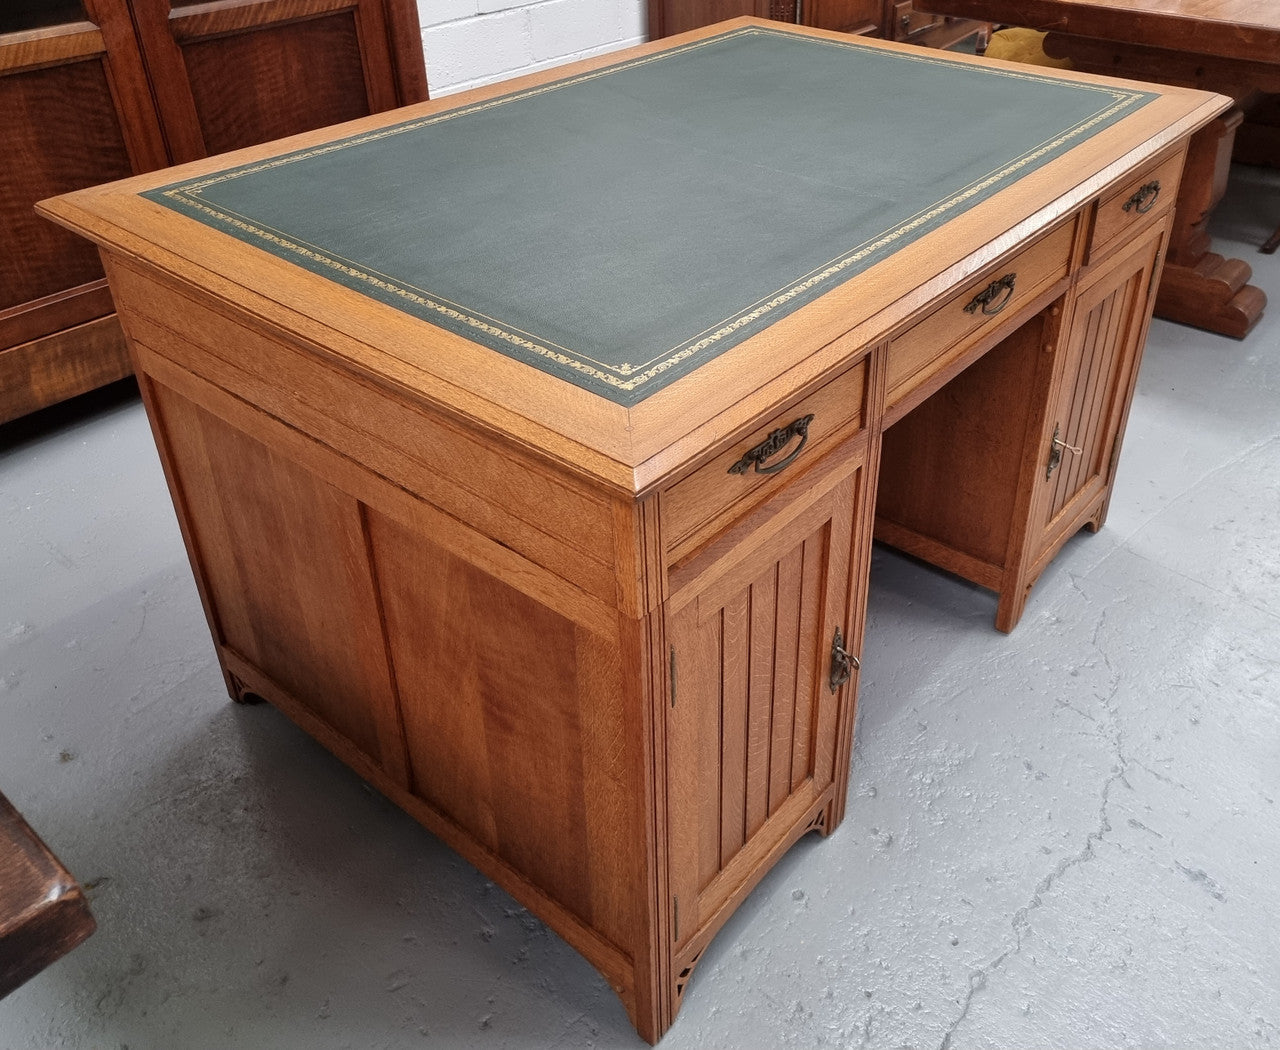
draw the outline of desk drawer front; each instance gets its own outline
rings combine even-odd
[[[1128,232],[1137,227],[1148,216],[1172,205],[1178,193],[1183,157],[1181,153],[1130,178],[1117,190],[1101,199],[1098,205],[1086,261],[1090,262]]]
[[[863,426],[867,368],[866,358],[807,397],[775,415],[752,432],[732,442],[715,458],[661,494],[661,528],[672,562],[678,561],[730,522],[768,497],[777,487],[817,460],[823,448],[835,438],[845,437]]]
[[[888,403],[891,407],[948,365],[1046,288],[1067,275],[1075,226],[1071,222],[1046,235],[1009,260],[987,270],[941,306],[891,342],[888,373]]]

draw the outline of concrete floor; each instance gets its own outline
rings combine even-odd
[[[1280,1045],[1280,486],[1280,259],[1253,250],[1280,220],[1280,175],[1241,168],[1217,221],[1220,246],[1249,260],[1273,307],[1244,343],[1158,322],[1152,330],[1107,528],[1077,537],[1042,580],[1013,636],[995,633],[991,595],[885,551],[876,556],[848,818],[831,839],[806,838],[787,855],[715,940],[698,969],[665,1049],[784,1047],[964,1048],[1259,1047]],[[83,946],[0,1003],[2,1050],[227,1050],[231,1048],[640,1047],[604,980],[534,918],[267,707],[239,708],[227,702],[141,407],[127,388],[0,429],[0,785],[87,886],[101,929]]]

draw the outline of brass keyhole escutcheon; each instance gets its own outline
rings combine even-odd
[[[838,626],[832,644],[829,678],[829,690],[834,693],[851,678],[854,671],[860,668],[860,660],[844,648],[844,640]]]
[[[1046,481],[1050,478],[1060,464],[1064,452],[1069,452],[1074,455],[1082,455],[1083,448],[1068,444],[1060,438],[1060,425],[1056,424],[1051,444],[1046,472]]]

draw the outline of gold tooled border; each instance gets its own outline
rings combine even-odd
[[[420,129],[674,57],[743,36],[781,36],[797,40],[792,34],[763,27],[746,27],[676,48],[445,112],[163,188],[145,195],[166,204],[195,212],[358,281],[507,344],[566,367],[623,392],[630,392],[835,277],[947,212],[952,210],[1127,109],[1156,97],[1147,92],[1069,81],[1045,74],[987,67],[969,67],[988,75],[1039,82],[1050,81],[1102,94],[1109,100],[1100,110],[945,198],[925,207],[907,220],[850,249],[671,348],[639,364],[611,364],[567,348],[392,277],[203,199],[202,195],[211,186],[355,146]],[[954,67],[950,60],[897,52],[895,60]],[[857,42],[805,36],[806,43],[848,49],[862,46]]]

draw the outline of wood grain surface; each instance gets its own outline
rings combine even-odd
[[[78,884],[7,799],[0,794],[0,999],[82,942],[97,926]]]
[[[1154,171],[1176,184],[1189,136],[1229,104],[1222,97],[1171,87],[1138,111],[629,410],[340,286],[137,196],[139,190],[404,119],[375,116],[214,161],[43,202],[43,213],[100,243],[229,692],[264,696],[556,930],[606,976],[642,1037],[655,1042],[672,1023],[706,946],[778,858],[802,835],[831,833],[845,812],[873,533],[1000,593],[997,627],[1012,629],[1042,568],[1074,531],[1102,523],[1168,235],[1173,196],[1164,192],[1133,218],[1108,209]],[[976,317],[964,309],[986,286],[1016,270],[1020,294]],[[508,85],[410,109],[419,116],[498,97]],[[615,54],[519,81],[521,89],[618,61]],[[709,30],[631,50],[633,57],[705,37]],[[802,448],[791,424],[812,414],[811,436]]]

